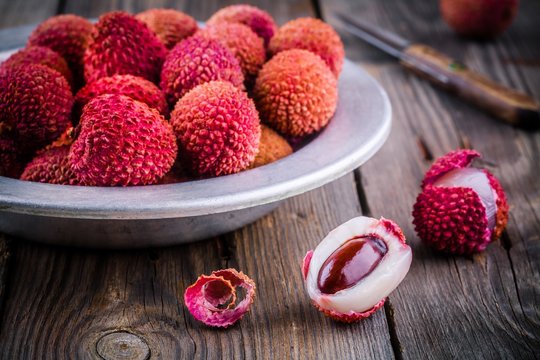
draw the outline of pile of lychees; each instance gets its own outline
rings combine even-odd
[[[179,11],[168,9],[153,9],[134,15],[123,12],[106,13],[94,24],[76,15],[55,16],[40,24],[30,36],[27,45],[0,65],[0,175],[47,183],[96,186],[120,186],[160,184],[236,173],[251,168],[261,166],[289,155],[293,151],[288,141],[304,138],[321,130],[331,119],[337,105],[337,81],[344,59],[343,44],[335,31],[322,21],[311,18],[294,19],[278,29],[272,17],[264,11],[248,5],[233,5],[217,11],[201,29],[192,17]]]

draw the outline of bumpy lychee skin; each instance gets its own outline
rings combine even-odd
[[[454,31],[461,35],[476,38],[492,38],[502,33],[510,26],[518,11],[518,0],[440,0],[440,9],[443,18]]]
[[[238,60],[247,84],[252,85],[260,69],[266,60],[266,53],[263,40],[259,37],[247,26],[239,23],[232,23],[222,22],[214,25],[210,25],[198,32],[196,36],[201,36],[218,41],[228,48]]]
[[[289,143],[280,135],[266,125],[261,125],[261,135],[258,153],[250,167],[253,168],[263,166],[281,159],[291,154],[293,150]]]
[[[269,53],[273,55],[285,50],[296,49],[302,49],[310,51],[320,56],[330,68],[335,76],[338,77],[341,71],[344,60],[344,46],[337,32],[328,24],[320,20],[313,18],[300,18],[288,22],[281,27],[269,43]]]
[[[98,186],[122,186],[155,184],[170,170],[175,160],[177,152],[176,139],[169,124],[156,110],[149,107],[145,104],[123,95],[107,94],[93,99],[84,107],[79,126],[77,130],[78,135],[71,147],[69,155],[69,161],[73,170],[83,185]]]
[[[1,126],[0,127],[0,176],[4,176],[14,178],[18,178],[23,170],[24,168],[24,164],[21,158],[22,155],[15,141],[11,136],[2,133]]]
[[[161,87],[165,94],[170,106],[173,108],[177,101],[189,91],[198,85],[211,81],[217,80],[228,81],[237,87],[243,89],[244,78],[238,61],[229,49],[217,41],[195,36],[193,37],[183,40],[172,49],[166,58],[161,75]]]
[[[133,16],[124,12],[110,12],[100,17],[93,32],[92,37],[85,54],[84,61],[85,66],[84,70],[86,81],[90,83],[100,78],[120,74],[129,74],[142,77],[158,84],[160,71],[167,52],[166,48],[152,31],[143,22],[138,20]]]
[[[75,104],[74,111],[76,115],[80,115],[84,106],[92,99],[100,95],[109,94],[116,94],[125,95],[139,101],[146,103],[149,107],[157,109],[163,116],[167,117],[169,113],[168,105],[163,92],[153,83],[143,78],[131,75],[113,75],[115,76],[101,78],[92,83],[88,84],[79,91],[75,98]]]
[[[180,41],[194,34],[198,28],[197,23],[194,18],[182,12],[171,9],[150,9],[136,15],[137,19],[144,22],[151,30],[155,32],[158,37],[167,49],[171,49]]]
[[[70,145],[62,145],[47,148],[37,154],[26,166],[20,178],[21,180],[46,183],[64,185],[78,185],[79,182],[69,163],[68,158],[70,147]]]
[[[474,150],[458,150],[450,153],[437,160],[428,171],[422,185],[423,190],[419,195],[413,208],[413,222],[418,235],[423,242],[437,251],[460,255],[468,255],[479,252],[484,251],[488,244],[499,237],[504,229],[508,218],[508,206],[504,192],[498,180],[486,170],[469,167],[472,161],[481,155]]]
[[[257,78],[254,89],[254,97],[262,119],[283,135],[294,137],[299,136],[305,136],[319,131],[328,123],[335,111],[337,104],[337,80],[319,56],[305,50],[295,49],[281,52],[264,65]]]
[[[29,46],[18,51],[10,56],[6,61],[1,64],[0,70],[5,69],[33,64],[37,64],[44,65],[53,69],[62,74],[70,85],[73,85],[73,80],[71,71],[65,59],[61,55],[49,48],[40,46]]]
[[[379,220],[366,217],[357,217],[339,226],[328,234],[313,251],[308,251],[303,261],[302,272],[307,292],[316,308],[335,320],[349,323],[367,318],[383,306],[388,295],[399,285],[406,275],[411,265],[412,253],[399,226],[390,220],[382,218]]]
[[[28,66],[9,69],[0,73],[0,122],[12,131],[19,145],[29,151],[41,148],[55,139],[71,125],[70,119],[73,100],[71,89],[66,80],[60,73],[48,67],[41,65],[26,65]]]
[[[84,79],[83,72],[83,59],[93,28],[93,24],[83,17],[69,14],[55,16],[48,19],[36,27],[30,36],[28,41],[28,45],[36,45],[50,48],[64,57],[72,71],[76,85],[82,85]]]
[[[247,168],[256,156],[259,144],[261,131],[257,111],[251,99],[243,92],[228,82],[216,81],[200,85],[192,90],[177,102],[176,106],[171,115],[171,123],[177,136],[184,161],[194,174],[201,176],[217,176],[236,173]]]
[[[223,8],[215,13],[207,22],[208,25],[224,22],[240,23],[248,26],[260,37],[264,40],[265,46],[267,46],[271,38],[273,37],[277,30],[277,26],[271,15],[265,11],[250,5],[232,5]]]

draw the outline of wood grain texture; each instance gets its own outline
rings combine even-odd
[[[57,13],[57,10],[61,0],[26,0],[24,1],[0,1],[0,28],[5,28],[31,24],[36,24]]]
[[[359,191],[373,216],[385,216],[396,220],[403,228],[414,249],[414,261],[409,275],[391,297],[393,342],[403,358],[537,358],[540,345],[540,273],[539,269],[540,247],[540,185],[538,174],[540,134],[522,131],[501,123],[406,72],[387,56],[348,35],[344,35],[348,56],[369,69],[388,91],[394,110],[394,124],[392,133],[384,148],[355,175],[361,184]],[[413,229],[411,211],[424,172],[434,158],[461,146],[473,147],[485,154],[485,162],[478,162],[493,172],[502,182],[512,207],[507,231],[502,240],[490,246],[486,252],[469,259],[436,255],[422,246]],[[522,1],[520,15],[510,31],[497,40],[489,43],[470,42],[454,36],[438,16],[437,2],[363,1],[354,3],[329,1],[323,2],[323,14],[332,20],[332,11],[339,11],[362,18],[415,41],[425,43],[462,60],[472,68],[506,84],[540,98],[540,73],[533,59],[540,59],[540,30],[529,20],[530,14],[540,11],[539,3]]]
[[[354,325],[345,325],[329,320],[311,306],[303,288],[300,266],[303,257],[308,250],[314,248],[331,229],[359,214],[361,210],[352,173],[322,188],[284,202],[276,211],[242,230],[200,243],[163,249],[116,252],[88,251],[38,245],[18,241],[12,267],[10,296],[7,300],[0,330],[0,358],[98,358],[98,350],[118,355],[118,339],[123,339],[125,346],[138,356],[149,351],[152,359],[203,358],[319,358],[323,359],[350,358],[394,358],[385,313],[381,310],[368,320]],[[252,277],[257,284],[257,298],[251,312],[235,326],[226,330],[209,329],[192,318],[183,305],[183,291],[201,274],[225,267],[235,267]],[[69,0],[64,10],[86,16],[96,16],[107,10],[121,8],[135,12],[158,4],[147,2],[96,2],[91,5]],[[273,2],[253,2],[266,9],[281,23],[295,17],[313,14],[310,2]],[[226,3],[215,1],[185,2],[183,9],[198,19],[205,19]]]

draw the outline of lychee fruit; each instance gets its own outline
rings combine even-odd
[[[460,35],[476,38],[492,38],[502,33],[510,26],[517,13],[519,0],[440,0],[440,9],[442,16],[449,26]]]
[[[315,307],[331,318],[344,322],[353,322],[367,318],[383,305],[387,297],[402,281],[408,272],[412,261],[412,252],[399,226],[390,220],[382,218],[380,220],[361,216],[350,220],[331,231],[314,250],[307,253],[304,259],[302,271],[307,292]]]
[[[281,27],[270,42],[268,49],[272,56],[284,50],[297,49],[302,49],[310,51],[320,56],[328,66],[336,77],[340,75],[344,60],[344,46],[337,32],[328,24],[318,19],[312,18],[300,18],[288,22]]]
[[[166,101],[164,93],[153,83],[143,78],[131,75],[116,75],[109,77],[104,77],[99,79],[94,82],[88,84],[79,91],[75,97],[75,104],[74,109],[75,117],[80,116],[83,108],[90,100],[100,95],[109,94],[117,94],[129,96],[133,99],[146,103],[149,107],[157,109],[163,116],[168,117],[169,113],[168,105]]]
[[[111,12],[101,16],[96,24],[84,58],[84,69],[86,81],[90,83],[100,78],[120,74],[129,74],[142,77],[155,83],[159,83],[159,76],[167,51],[165,47],[153,32],[148,28],[146,24],[127,13],[118,11],[119,12]]]
[[[165,61],[161,75],[161,87],[165,94],[170,106],[173,108],[177,101],[189,91],[198,85],[215,80],[229,81],[236,87],[243,89],[244,78],[238,61],[229,49],[217,41],[194,36],[179,42],[169,53]]]
[[[473,150],[456,150],[438,159],[427,172],[422,185],[422,191],[414,204],[413,213],[415,229],[421,240],[429,246],[438,251],[461,255],[468,255],[485,250],[488,244],[500,236],[506,225],[509,209],[504,191],[498,180],[488,170],[469,167],[473,160],[481,155]]]
[[[178,101],[171,115],[171,123],[177,136],[181,154],[187,166],[195,175],[204,176],[217,176],[236,173],[247,168],[255,158],[259,144],[261,132],[258,113],[252,101],[245,93],[228,82],[214,81],[197,86]]]
[[[76,86],[80,86],[84,83],[83,68],[83,58],[90,39],[93,28],[93,24],[86,19],[82,17],[70,14],[64,14],[51,17],[40,24],[36,27],[29,37],[28,45],[36,45],[50,48],[62,56],[67,62],[73,74]]]
[[[24,161],[21,159],[22,155],[14,139],[3,131],[0,125],[0,176],[4,176],[14,178],[18,178],[22,172],[24,168]]]
[[[264,65],[257,78],[253,92],[256,103],[262,119],[281,134],[292,137],[309,135],[320,130],[328,123],[335,111],[337,104],[337,81],[335,77],[320,57],[306,50],[294,49],[280,52]]]
[[[273,37],[277,30],[277,26],[274,20],[270,14],[254,6],[242,4],[240,5],[233,5],[222,8],[209,18],[206,24],[210,25],[222,22],[240,23],[249,27],[260,37],[264,40],[265,46],[267,46],[271,38]]]
[[[291,146],[286,139],[281,136],[266,125],[261,125],[261,135],[259,149],[254,161],[249,167],[252,168],[263,166],[281,159],[291,154],[293,150]]]
[[[176,158],[177,152],[176,139],[170,125],[157,110],[153,109],[142,103],[124,95],[106,94],[93,99],[84,107],[80,122],[76,131],[77,135],[70,149],[69,160],[71,167],[83,185],[98,186],[122,186],[155,184],[170,170]]]
[[[266,52],[262,38],[258,37],[250,28],[245,25],[238,23],[232,23],[222,22],[214,25],[210,25],[199,31],[196,35],[218,41],[228,48],[238,60],[248,86],[252,85],[260,69],[266,60]]]
[[[71,89],[66,80],[60,73],[46,66],[33,64],[22,67],[17,67],[0,72],[0,122],[12,132],[18,144],[26,150],[31,151],[42,147],[50,143],[66,130],[71,123],[70,119],[73,101]]]
[[[172,9],[150,9],[136,15],[137,19],[145,23],[157,36],[167,49],[171,49],[180,41],[192,35],[197,31],[198,27],[197,23],[194,18],[180,11]]]
[[[49,48],[41,46],[29,46],[22,49],[11,55],[6,61],[1,64],[0,70],[10,68],[24,66],[32,64],[40,64],[51,68],[57,71],[64,76],[69,84],[73,86],[73,79],[71,71],[65,59],[61,55]]]
[[[70,147],[69,143],[64,145],[54,146],[50,146],[37,153],[35,157],[27,164],[20,178],[21,180],[46,183],[64,185],[78,185],[79,181],[75,174],[71,168],[68,158]]]

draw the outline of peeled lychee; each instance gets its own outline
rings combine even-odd
[[[131,75],[113,75],[115,76],[101,78],[93,82],[88,84],[79,91],[75,98],[75,114],[80,115],[84,106],[92,99],[100,95],[107,94],[117,94],[129,96],[133,99],[146,103],[149,107],[157,109],[163,115],[167,117],[169,113],[168,105],[163,92],[153,83],[143,78]]]
[[[66,80],[59,72],[43,65],[28,65],[23,67],[17,67],[0,72],[0,124],[11,131],[19,146],[27,151],[38,149],[50,143],[66,130],[71,123],[70,119],[73,100],[71,89]]]
[[[207,22],[208,25],[224,22],[240,23],[248,26],[260,37],[264,40],[265,46],[267,46],[270,40],[277,31],[277,27],[271,15],[265,11],[250,5],[240,4],[242,5],[233,5],[225,7],[216,12]]]
[[[70,14],[64,14],[51,17],[36,27],[36,28],[31,34],[28,41],[28,45],[36,45],[50,48],[64,57],[72,71],[77,86],[82,85],[84,80],[83,71],[83,58],[94,26],[86,19],[82,17]]]
[[[320,56],[329,67],[335,76],[338,77],[341,71],[344,60],[344,46],[337,32],[328,24],[318,19],[312,18],[300,18],[288,22],[282,26],[271,40],[268,48],[270,53],[273,55],[285,50],[296,49],[302,49],[310,51]]]
[[[0,70],[5,69],[29,65],[32,64],[38,64],[47,66],[57,71],[64,76],[69,84],[73,86],[73,80],[71,71],[66,61],[61,55],[49,48],[40,46],[30,46],[16,52],[9,57],[6,61],[1,64]]]
[[[171,107],[175,105],[177,101],[189,91],[198,85],[211,81],[216,80],[228,81],[238,88],[243,88],[244,77],[238,61],[234,56],[231,51],[219,42],[201,37],[194,36],[179,42],[169,53],[163,66],[161,77],[161,87],[164,92]]]
[[[250,167],[251,168],[255,168],[274,162],[287,156],[293,152],[292,148],[285,138],[284,138],[267,126],[261,124],[261,135],[258,153]]]
[[[96,24],[84,58],[84,69],[86,81],[90,83],[100,78],[120,74],[129,74],[142,77],[155,83],[159,83],[159,76],[167,51],[165,47],[153,32],[148,28],[146,24],[127,13],[118,11],[108,13],[100,17]]]
[[[337,104],[337,81],[335,77],[320,57],[306,50],[294,49],[280,52],[264,65],[259,74],[253,91],[257,107],[261,114],[261,118],[277,131],[284,135],[293,137],[309,135],[320,130],[328,123],[335,111]]]
[[[245,25],[238,23],[233,23],[221,22],[214,25],[210,25],[199,31],[196,35],[218,41],[228,48],[238,60],[247,84],[250,85],[254,82],[259,71],[266,59],[266,52],[262,38],[258,37],[250,28]]]
[[[150,9],[136,15],[137,19],[145,23],[157,36],[167,49],[171,49],[180,41],[194,34],[198,30],[197,22],[190,16],[180,11],[172,9]]]
[[[456,150],[438,159],[427,172],[422,185],[423,191],[418,197],[413,209],[414,225],[419,237],[428,245],[438,251],[454,254],[468,254],[484,251],[488,244],[500,236],[506,225],[508,214],[508,206],[504,192],[498,181],[488,170],[468,167],[475,158],[480,157],[479,153],[473,150]]]
[[[517,13],[519,0],[440,0],[440,8],[442,16],[451,28],[459,34],[475,38],[489,38],[497,36],[506,30],[511,24]]]
[[[245,93],[228,82],[214,81],[197,86],[178,101],[171,115],[171,123],[178,139],[181,154],[188,167],[194,174],[202,176],[217,176],[235,173],[247,168],[255,158],[259,144],[261,132],[258,113],[252,101]]]
[[[379,220],[362,216],[350,220],[330,232],[314,250],[307,252],[302,269],[306,289],[314,305],[326,315],[339,321],[352,322],[367,318],[383,305],[387,297],[401,282],[409,271],[412,259],[412,253],[400,228],[393,222],[383,218]]]
[[[145,104],[123,95],[107,94],[92,99],[84,108],[77,131],[77,136],[72,145],[69,156],[69,161],[73,170],[83,185],[98,186],[119,186],[155,184],[170,170],[176,158],[177,150],[176,139],[170,125],[157,110],[152,109]]]

